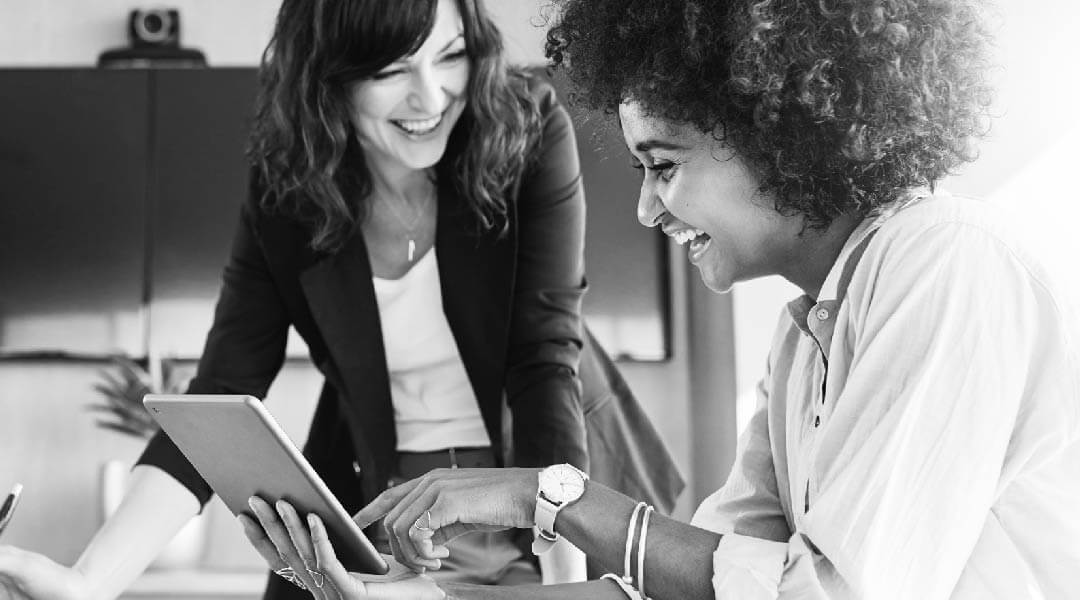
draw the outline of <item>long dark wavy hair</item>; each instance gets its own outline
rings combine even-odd
[[[349,116],[348,83],[371,76],[389,64],[416,51],[430,34],[436,18],[437,0],[283,0],[272,38],[264,53],[254,123],[247,153],[263,190],[261,205],[267,210],[281,212],[307,225],[311,231],[310,246],[317,251],[334,252],[342,247],[370,211],[371,177]],[[528,91],[528,75],[505,64],[500,33],[478,0],[456,0],[461,13],[470,71],[466,108],[451,134],[446,152],[435,169],[440,185],[451,183],[475,219],[477,231],[507,230],[507,208],[542,127],[538,106]]]
[[[980,17],[980,0],[552,0],[562,17],[550,31],[545,51],[556,64],[564,63],[580,92],[574,97],[613,114],[624,99],[632,98],[653,115],[692,125],[725,141],[759,171],[763,192],[773,192],[779,213],[804,215],[809,226],[820,229],[842,214],[865,213],[892,202],[907,187],[932,185],[962,163],[974,159],[972,141],[986,132],[991,95],[986,72],[989,38]]]

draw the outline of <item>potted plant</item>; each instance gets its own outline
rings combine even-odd
[[[183,392],[187,383],[173,363],[163,360],[161,383],[156,384],[150,372],[135,361],[125,356],[113,357],[109,368],[100,371],[101,380],[92,386],[99,396],[98,402],[89,405],[86,409],[99,415],[95,423],[104,429],[145,440],[150,438],[159,430],[159,426],[142,404],[145,394],[156,393],[178,394]],[[200,514],[180,530],[150,565],[154,569],[197,568],[202,556],[207,528],[206,521]],[[109,460],[102,466],[102,497],[103,517],[106,518],[116,510],[122,500],[126,490],[130,466],[123,460]]]

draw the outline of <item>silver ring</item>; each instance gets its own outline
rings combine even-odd
[[[324,574],[319,571],[315,569],[308,568],[307,571],[311,577],[316,588],[322,588],[324,584],[325,580]]]
[[[296,574],[294,570],[290,567],[285,567],[280,569],[274,570],[274,573],[303,590],[307,589],[303,582]]]
[[[413,525],[416,530],[423,532],[433,532],[434,530],[430,527],[431,521],[431,514],[430,510],[425,510],[424,514],[417,518]],[[427,521],[427,525],[421,525],[421,521],[426,517]]]

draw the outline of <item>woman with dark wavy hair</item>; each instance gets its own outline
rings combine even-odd
[[[616,573],[596,582],[530,589],[496,589],[418,580],[379,586],[351,577],[339,566],[317,518],[310,537],[295,519],[264,521],[282,540],[300,539],[333,586],[327,597],[520,598],[839,598],[902,599],[1066,598],[1076,596],[1080,558],[1080,368],[1078,324],[1063,294],[990,206],[946,193],[937,183],[972,155],[971,141],[984,130],[989,96],[982,69],[986,41],[975,0],[562,0],[561,17],[548,36],[548,56],[567,66],[586,104],[618,116],[627,146],[643,175],[637,217],[683,244],[706,284],[719,293],[748,278],[779,274],[804,292],[781,312],[756,407],[725,485],[703,501],[689,525],[652,514],[650,508],[558,465],[542,469],[438,471],[388,490],[356,516],[361,523],[383,517],[397,533],[421,518],[424,527],[399,536],[394,553],[405,564],[419,565],[444,552],[446,540],[478,526],[531,527],[565,537]]]
[[[390,486],[440,467],[538,466],[564,462],[587,467],[577,359],[583,343],[579,309],[585,286],[583,268],[584,203],[573,129],[551,86],[505,65],[500,34],[478,0],[284,0],[262,65],[256,117],[249,151],[252,167],[250,197],[244,206],[211,331],[189,393],[246,394],[262,398],[283,364],[289,327],[300,333],[325,381],[304,454],[348,510],[353,513]],[[61,598],[111,598],[126,588],[169,537],[211,497],[211,489],[167,437],[154,437],[135,468],[132,492],[71,570],[11,548],[0,552],[0,597]],[[503,584],[540,581],[532,558],[509,532],[479,532],[453,545],[453,556],[426,562],[452,578]],[[321,581],[305,569],[271,577],[268,598],[294,597]],[[508,406],[513,418],[511,436],[503,435],[503,409]],[[276,554],[267,557],[275,571],[287,566]]]

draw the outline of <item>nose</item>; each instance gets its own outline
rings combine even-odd
[[[649,180],[648,176],[643,178],[639,193],[637,212],[637,216],[640,223],[646,227],[651,228],[661,224],[661,217],[666,211],[663,203]]]
[[[411,109],[422,113],[426,116],[433,116],[444,109],[444,97],[446,93],[443,88],[443,84],[436,71],[429,65],[420,65],[413,71],[412,86],[408,99],[408,104]]]

